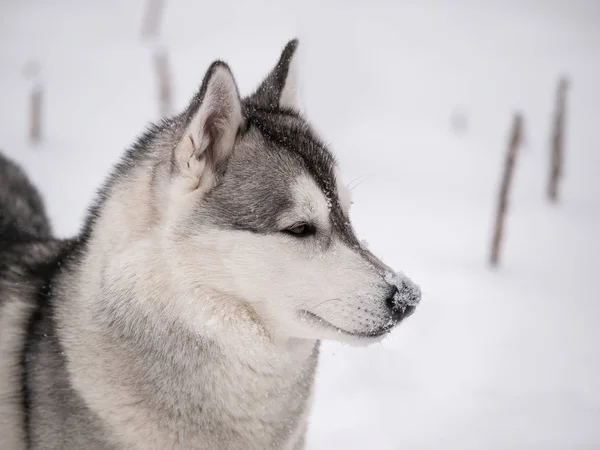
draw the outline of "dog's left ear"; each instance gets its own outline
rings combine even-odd
[[[218,165],[224,161],[232,152],[238,130],[242,122],[241,102],[237,86],[229,67],[224,62],[216,61],[209,68],[204,78],[199,92],[192,100],[185,113],[187,126],[184,135],[175,147],[173,156],[175,164],[180,174],[189,181],[190,187],[195,189],[202,184],[207,184],[214,180],[214,174]]]
[[[298,40],[294,39],[287,43],[276,66],[260,85],[256,91],[247,99],[251,102],[270,107],[282,107],[286,108],[299,109],[299,102],[297,96],[297,54]]]

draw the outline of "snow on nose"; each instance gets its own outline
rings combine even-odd
[[[395,272],[387,272],[383,279],[389,284],[396,287],[397,291],[394,296],[394,302],[399,306],[410,306],[414,307],[421,301],[421,291],[420,287],[401,272],[393,273]]]

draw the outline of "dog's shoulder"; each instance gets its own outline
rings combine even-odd
[[[32,239],[48,239],[52,236],[50,222],[47,217],[42,196],[32,183],[23,169],[15,162],[0,153],[0,245],[6,246],[6,243],[31,240]]]
[[[55,264],[62,245],[59,241],[48,240],[46,241],[23,241],[13,242],[5,241],[0,244],[0,399],[0,448],[23,448],[25,441],[25,403],[22,390],[23,380],[26,375],[23,371],[24,353],[29,325],[37,310],[41,291],[48,282],[46,267]]]

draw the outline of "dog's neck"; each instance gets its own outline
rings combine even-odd
[[[207,448],[254,448],[253,443],[242,445],[236,439],[250,439],[259,448],[283,448],[303,435],[318,355],[318,342],[298,339],[273,339],[244,303],[227,298],[200,286],[190,290],[180,288],[181,280],[171,274],[157,252],[161,250],[151,238],[141,239],[137,236],[92,236],[78,267],[64,273],[55,291],[62,299],[57,304],[57,322],[66,353],[73,385],[93,412],[117,435],[122,436],[126,448],[160,448],[196,448],[198,442],[206,442]],[[127,238],[128,245],[120,245]]]
[[[95,264],[84,264],[79,272],[64,275],[63,283],[71,285],[69,289],[58,288],[56,293],[77,292],[73,297],[61,298],[57,312],[57,322],[65,348],[72,383],[93,412],[117,435],[123,436],[123,444],[129,449],[141,444],[141,448],[195,448],[195,443],[215,439],[207,449],[229,442],[227,448],[239,448],[239,436],[246,436],[260,448],[286,448],[291,439],[299,439],[305,426],[318,354],[318,343],[313,341],[293,340],[273,342],[245,311],[225,322],[228,314],[241,311],[238,306],[225,307],[226,315],[215,316],[210,333],[191,332],[185,323],[169,317],[168,300],[173,293],[155,286],[153,294],[127,286],[120,292],[102,291],[101,274],[91,273]],[[140,269],[139,284],[148,283],[154,276]],[[204,435],[207,429],[213,430],[208,436]]]

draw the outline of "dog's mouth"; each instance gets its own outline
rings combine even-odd
[[[390,332],[397,323],[392,318],[381,327],[377,329],[366,332],[354,332],[345,330],[335,325],[321,317],[307,310],[300,310],[298,313],[301,319],[306,321],[312,325],[314,325],[329,329],[343,335],[366,339],[378,338]]]

